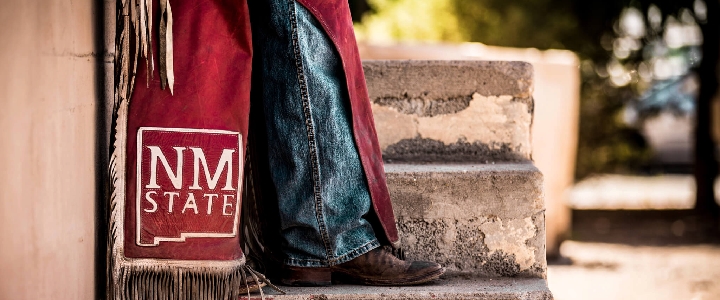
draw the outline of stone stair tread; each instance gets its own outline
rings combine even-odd
[[[270,289],[266,288],[267,293],[273,293],[270,295],[266,294],[266,299],[287,300],[324,299],[463,299],[499,299],[508,300],[512,299],[535,300],[552,299],[552,295],[544,279],[532,278],[483,278],[461,277],[451,277],[441,279],[429,285],[398,287],[361,286],[357,285],[335,285],[328,287],[280,287],[288,294],[280,295]]]
[[[396,213],[400,217],[410,217],[441,218],[449,217],[471,218],[490,214],[501,217],[519,218],[543,211],[544,207],[542,196],[542,173],[530,162],[504,162],[492,164],[462,163],[436,163],[424,164],[390,163],[385,164],[385,170],[391,195]],[[446,209],[452,207],[462,207],[462,211],[451,212]],[[427,204],[435,208],[431,211],[421,209]],[[449,204],[440,209],[439,203]]]
[[[406,164],[385,164],[385,171],[403,248],[409,259],[427,259],[443,264],[450,271],[469,272],[477,276],[498,277],[518,276],[523,277],[545,278],[546,272],[544,218],[544,204],[542,196],[542,174],[531,162],[513,163],[504,162],[493,164],[460,163]]]
[[[365,61],[363,64],[380,148],[386,161],[435,162],[448,162],[522,161],[531,159],[531,136],[530,131],[534,106],[532,95],[533,77],[533,66],[524,62],[449,61]]]

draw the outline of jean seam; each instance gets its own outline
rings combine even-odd
[[[356,258],[372,250],[381,246],[381,245],[377,239],[374,239],[346,253],[335,258],[330,260],[308,259],[295,259],[291,258],[285,259],[283,263],[288,266],[309,267],[327,267],[341,264]]]
[[[330,240],[324,219],[323,210],[323,203],[320,188],[319,162],[317,152],[317,147],[315,139],[315,129],[313,124],[310,106],[309,95],[299,41],[299,33],[295,5],[295,0],[288,0],[291,29],[293,31],[291,36],[298,80],[305,121],[311,161],[313,181],[313,188],[315,203],[316,217],[326,253],[326,259],[331,261],[334,257],[329,241]]]
[[[353,259],[374,249],[380,246],[380,242],[375,239],[375,240],[370,241],[363,245],[342,255],[329,260],[327,264],[331,266],[343,263]]]

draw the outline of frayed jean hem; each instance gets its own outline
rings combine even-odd
[[[338,265],[352,260],[369,252],[374,249],[378,248],[382,245],[376,240],[374,240],[365,244],[342,255],[328,260],[302,259],[295,259],[291,258],[284,260],[283,264],[287,266],[298,267],[328,267]]]

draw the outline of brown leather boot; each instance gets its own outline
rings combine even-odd
[[[437,279],[445,272],[445,268],[436,263],[423,261],[410,262],[399,259],[387,250],[381,247],[373,250],[348,262],[336,266],[325,268],[313,268],[287,267],[281,280],[282,284],[297,286],[328,286],[334,281],[357,284],[383,286],[417,285]]]
[[[332,284],[331,272],[330,268],[304,267],[286,267],[283,268],[280,279],[280,284],[288,286],[328,286]]]

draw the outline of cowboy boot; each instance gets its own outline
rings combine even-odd
[[[333,281],[347,283],[378,286],[394,286],[422,284],[439,278],[445,272],[445,268],[436,263],[424,261],[406,261],[398,258],[385,248],[381,247],[373,250],[350,261],[332,267],[320,268],[287,267],[281,279],[281,284],[293,286],[326,286],[331,285]]]

